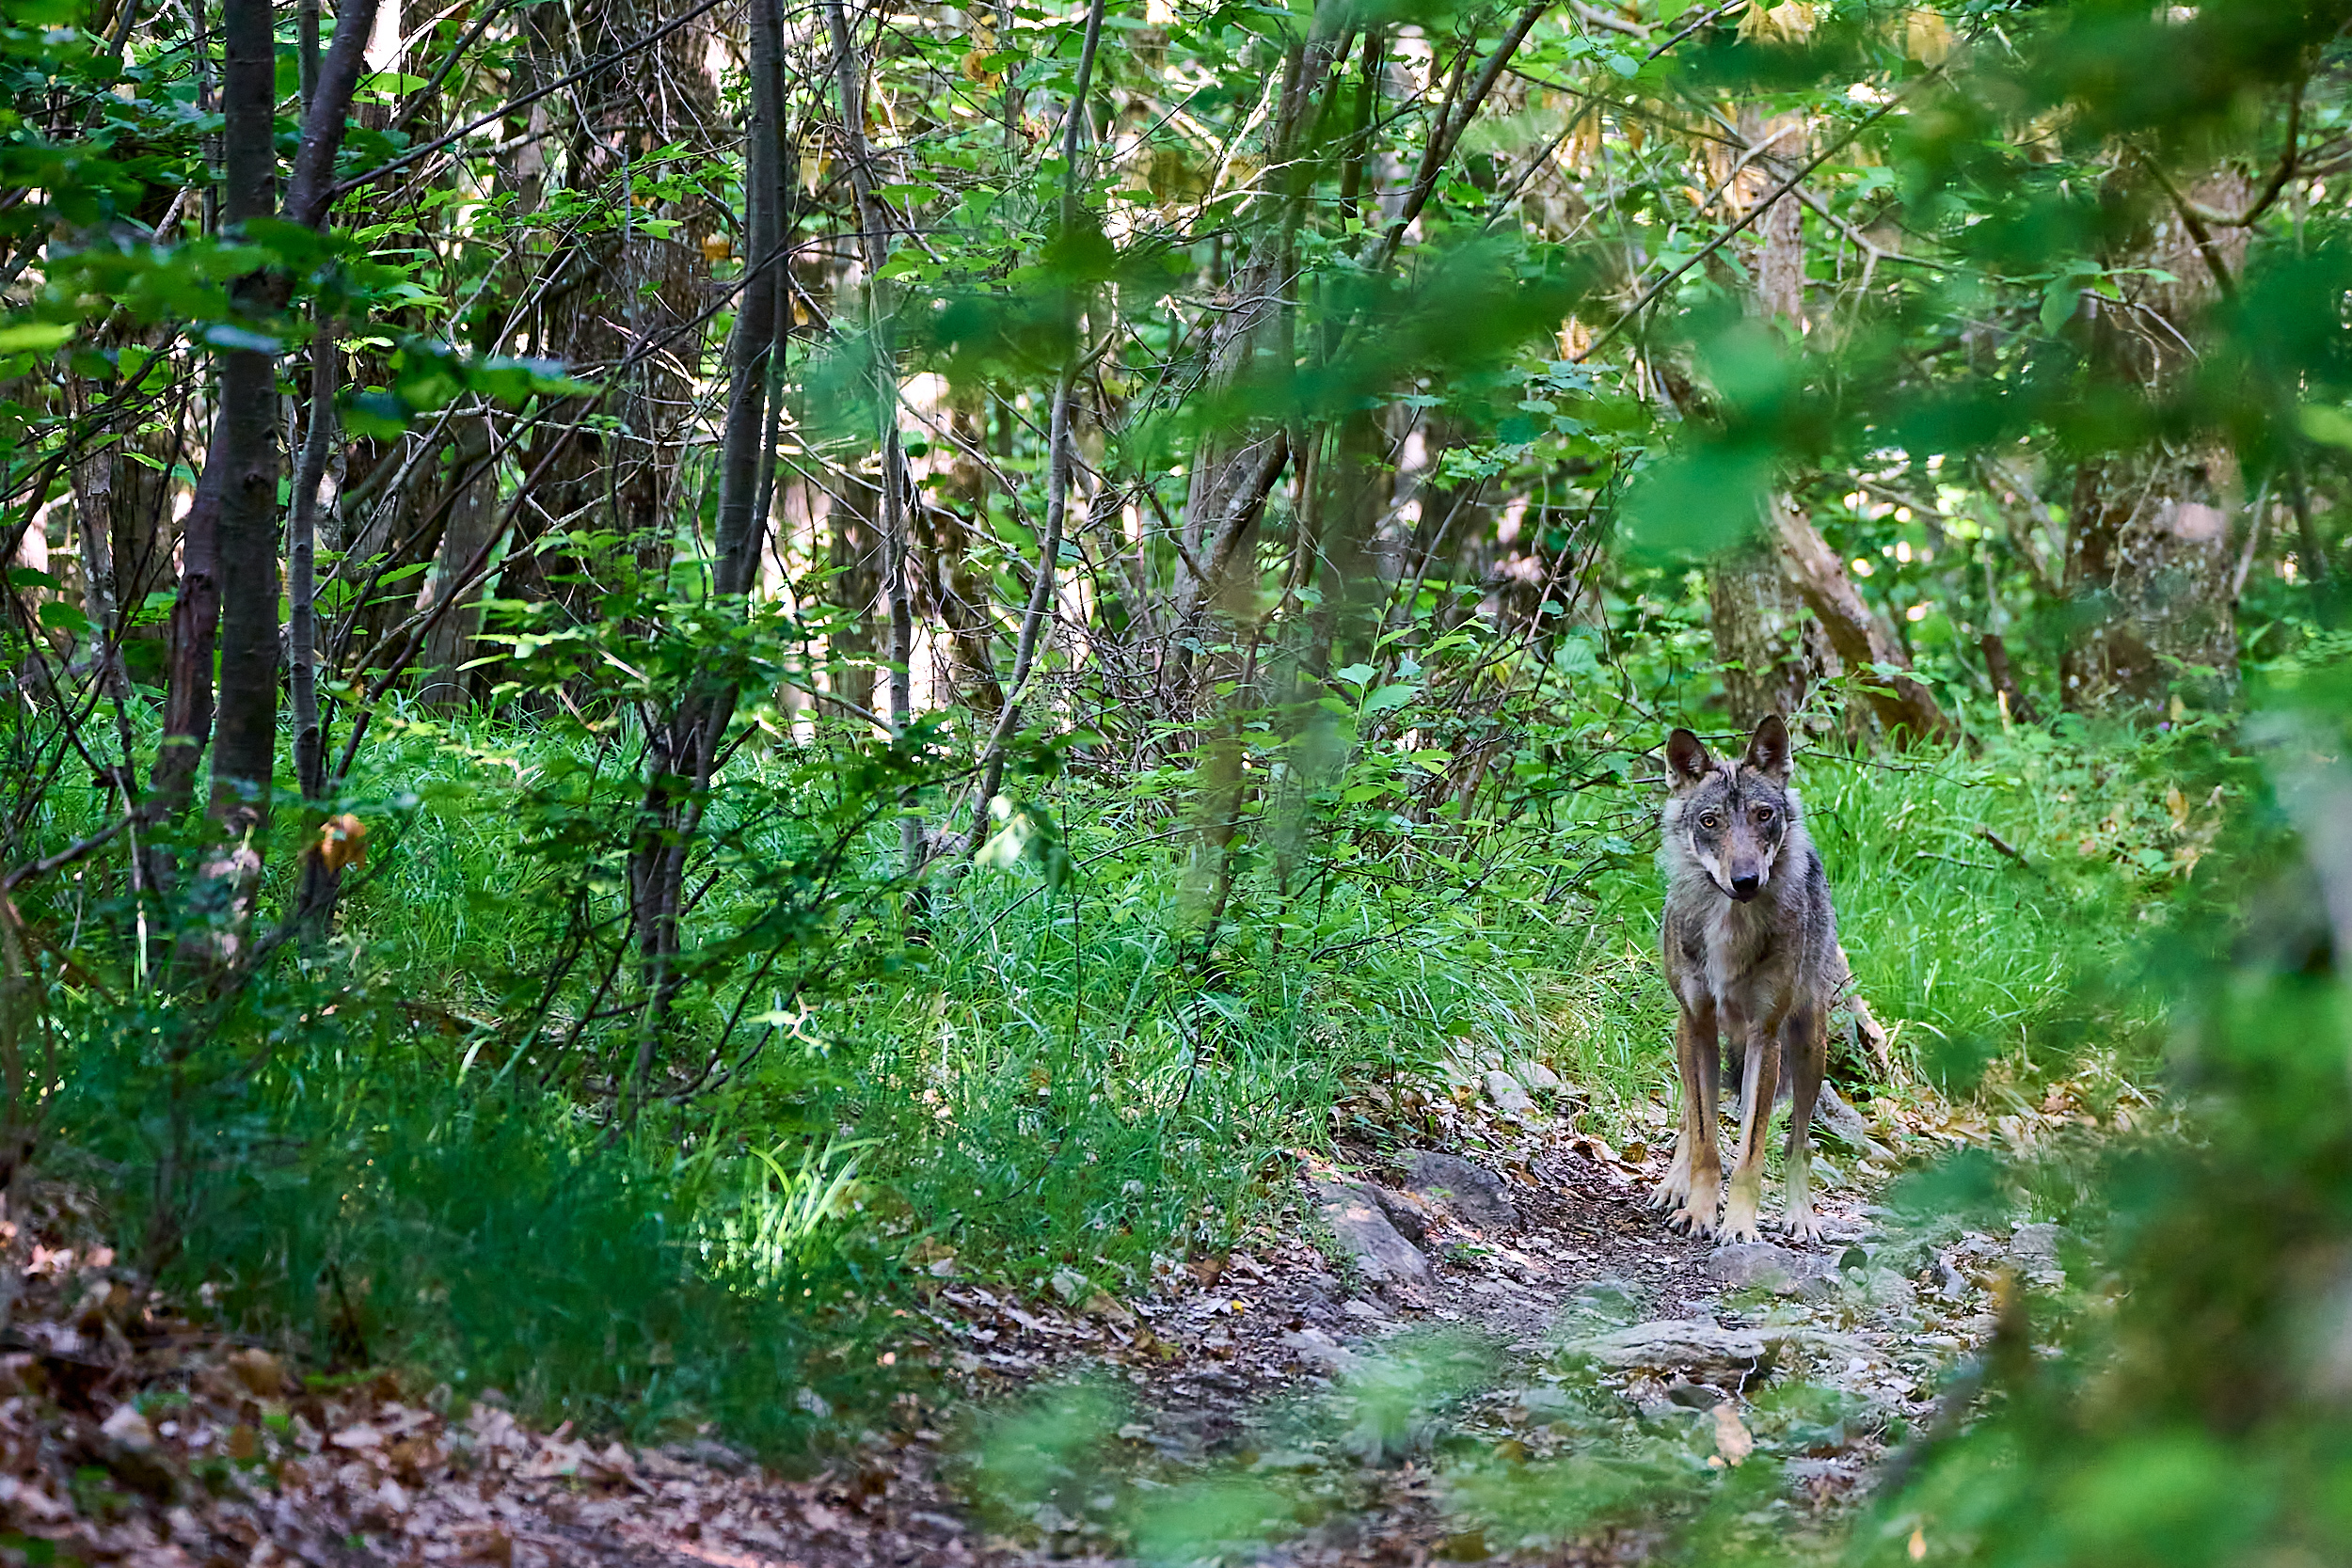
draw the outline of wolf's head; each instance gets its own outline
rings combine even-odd
[[[1757,724],[1745,757],[1737,763],[1711,757],[1695,734],[1682,728],[1673,731],[1666,749],[1673,792],[1661,818],[1669,854],[1693,862],[1725,896],[1742,903],[1755,897],[1770,881],[1799,807],[1789,784],[1789,739],[1783,719],[1772,714]]]

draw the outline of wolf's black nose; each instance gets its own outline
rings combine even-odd
[[[1734,876],[1731,881],[1731,891],[1736,897],[1745,899],[1754,895],[1760,884],[1760,877],[1755,875]]]

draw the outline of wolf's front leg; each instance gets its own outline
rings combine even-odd
[[[1720,1043],[1718,1016],[1711,1006],[1698,1014],[1685,1010],[1677,1031],[1677,1058],[1683,1087],[1683,1129],[1678,1149],[1684,1180],[1680,1202],[1669,1218],[1669,1227],[1702,1237],[1713,1234],[1723,1175],[1717,1138]]]
[[[1676,1045],[1676,1058],[1680,1099],[1678,1132],[1670,1167],[1649,1198],[1653,1207],[1679,1211],[1686,1206],[1692,1188],[1692,1155],[1704,1134],[1697,1121],[1698,1105],[1694,1084],[1696,1027],[1687,1008],[1678,1012]]]
[[[1759,1238],[1758,1214],[1765,1160],[1765,1142],[1776,1092],[1780,1052],[1775,1029],[1757,1030],[1741,1018],[1733,1024],[1746,1033],[1739,1155],[1732,1174],[1722,1232],[1726,1242],[1754,1242]]]

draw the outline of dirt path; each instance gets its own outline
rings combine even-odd
[[[465,1562],[767,1568],[1223,1555],[1295,1564],[1641,1560],[1683,1505],[1667,1497],[1565,1521],[1532,1516],[1510,1491],[1558,1492],[1562,1463],[1663,1461],[1662,1474],[1743,1460],[1749,1442],[1777,1464],[1791,1521],[1818,1521],[1854,1496],[1892,1435],[1921,1421],[1953,1363],[1992,1330],[1986,1288],[2000,1267],[2049,1267],[2049,1237],[1895,1237],[1851,1187],[1825,1196],[1831,1241],[1809,1252],[1716,1248],[1671,1233],[1642,1199],[1654,1174],[1548,1130],[1486,1154],[1515,1215],[1473,1224],[1460,1196],[1413,1195],[1397,1165],[1309,1172],[1327,1196],[1335,1180],[1413,1229],[1426,1278],[1384,1280],[1332,1236],[1297,1234],[1164,1276],[1120,1302],[1096,1291],[1052,1308],[944,1278],[895,1354],[940,1369],[944,1401],[902,1395],[885,1429],[814,1480],[779,1481],[711,1443],[652,1451],[529,1431],[491,1402],[451,1420],[386,1382],[306,1393],[266,1354],[222,1346],[108,1293],[104,1259],[38,1258],[0,1373],[17,1396],[0,1402],[0,1505],[14,1531],[56,1539],[82,1560],[177,1564]],[[1773,1402],[1803,1383],[1844,1414],[1799,1418]],[[63,1386],[78,1366],[100,1370],[79,1394]]]

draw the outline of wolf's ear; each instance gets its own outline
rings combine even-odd
[[[1701,740],[1691,730],[1678,728],[1671,733],[1666,749],[1672,784],[1677,788],[1699,782],[1710,771],[1712,764]]]
[[[1789,736],[1784,721],[1777,713],[1764,718],[1755,730],[1744,764],[1779,783],[1787,780],[1789,768]]]

